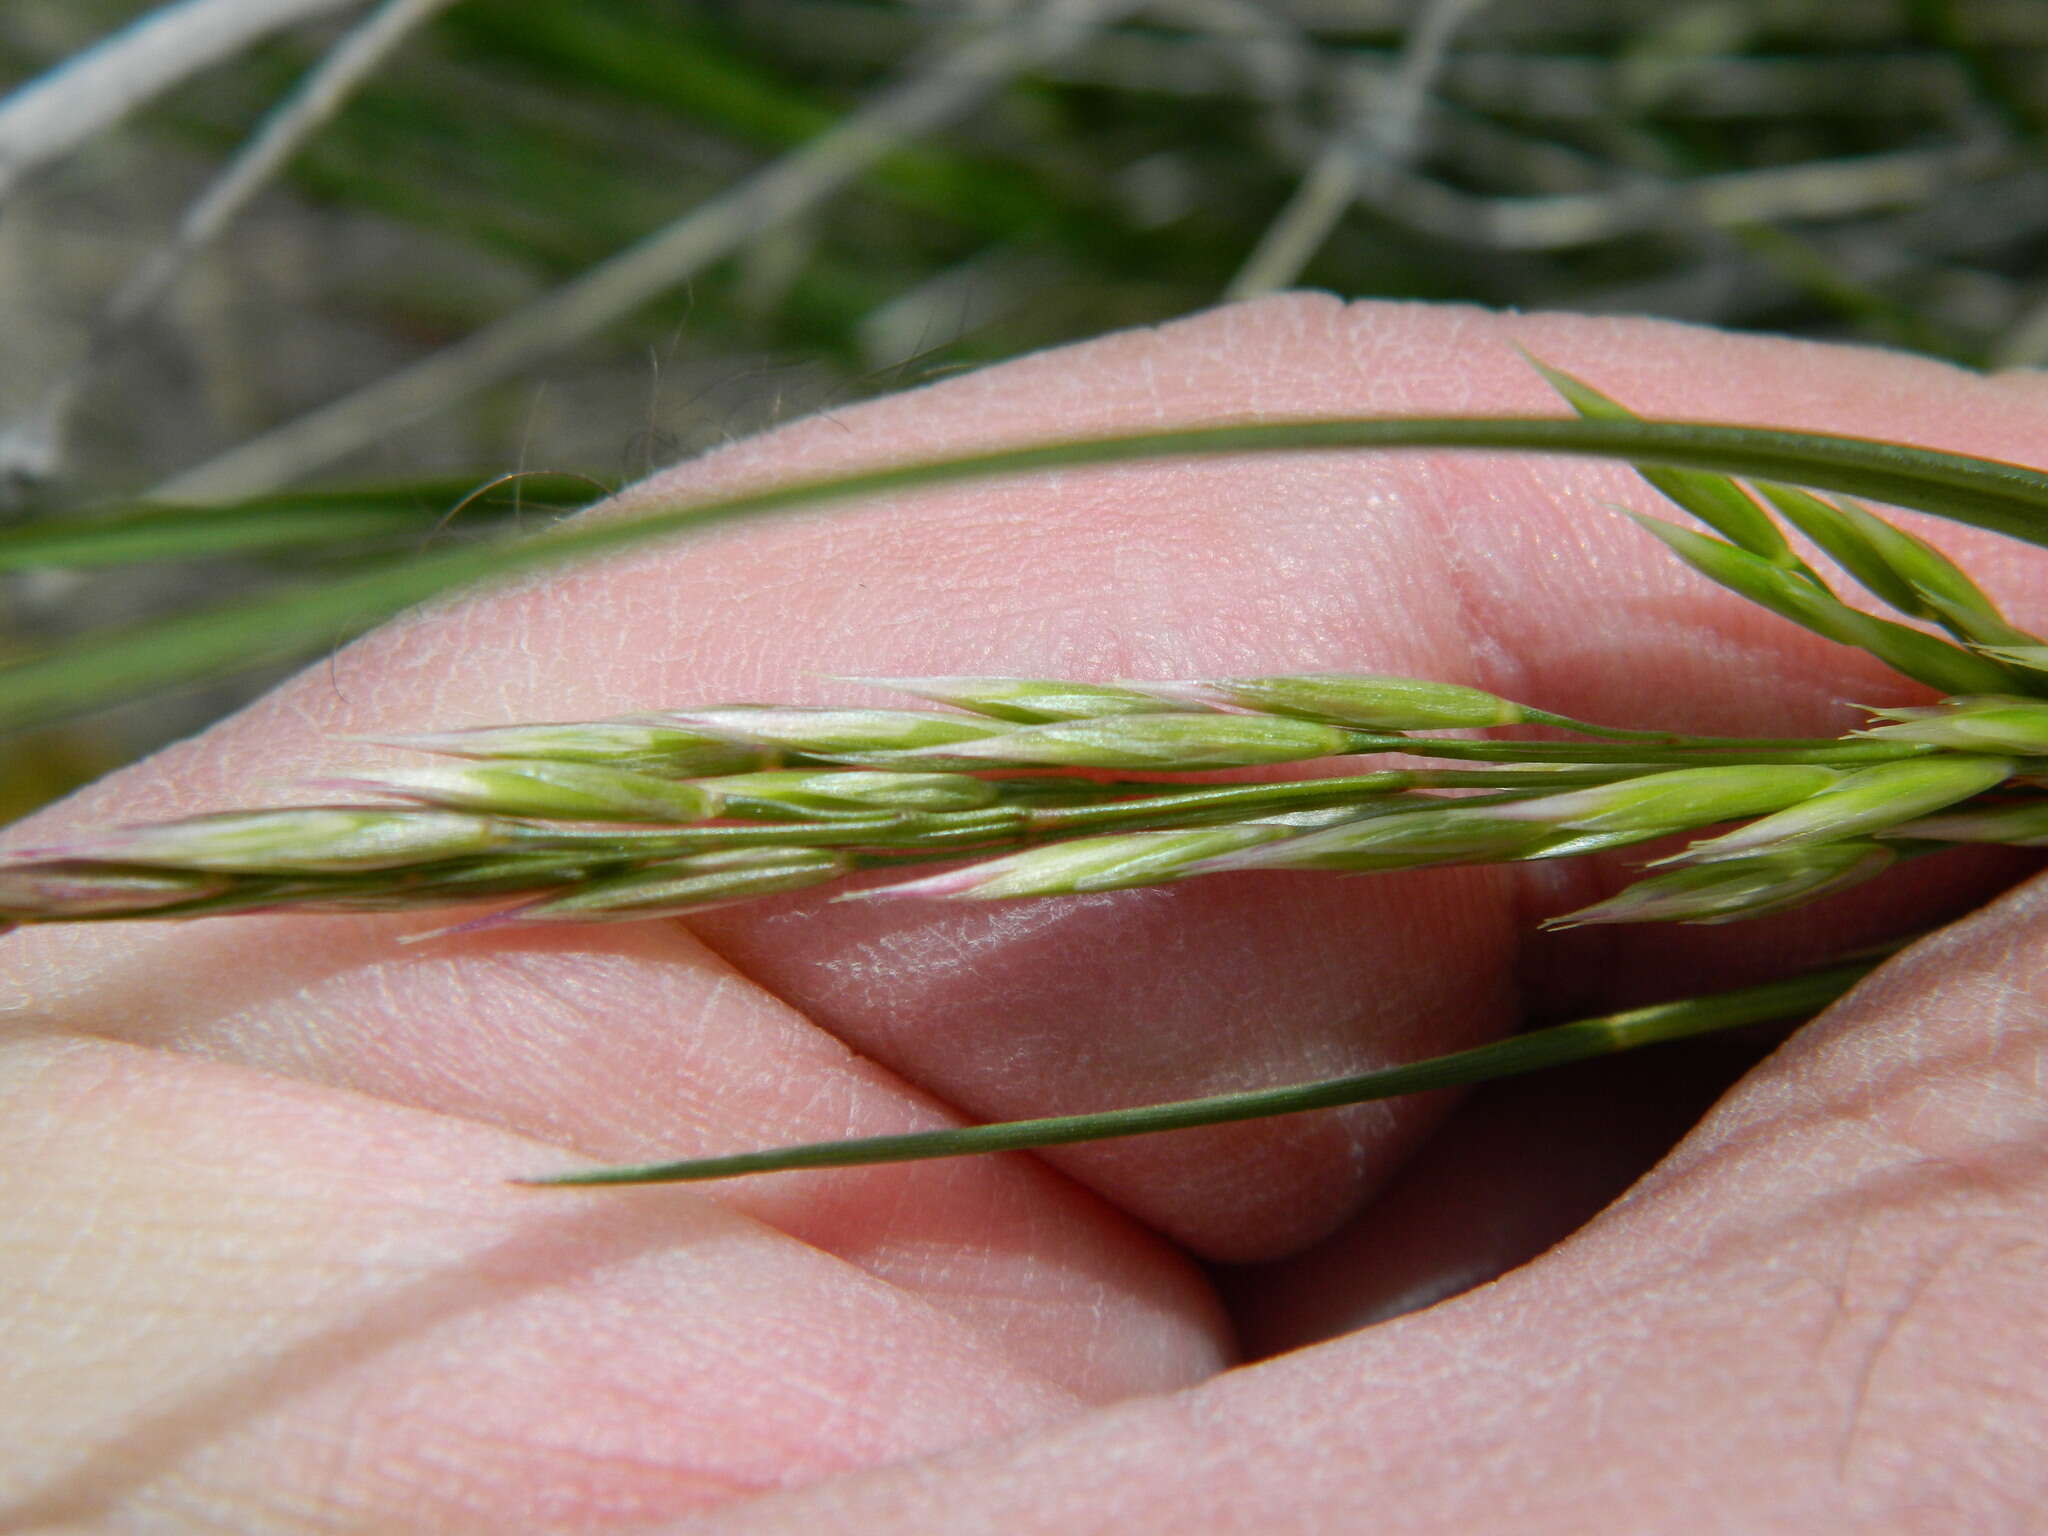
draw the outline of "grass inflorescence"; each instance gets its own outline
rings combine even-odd
[[[791,707],[742,703],[379,738],[422,759],[316,781],[331,800],[131,827],[15,854],[0,865],[0,919],[12,924],[186,918],[249,912],[468,909],[444,934],[506,925],[643,921],[864,879],[837,899],[975,901],[1047,898],[1267,870],[1351,874],[1567,858],[1678,837],[1688,840],[1617,893],[1548,924],[1723,923],[1780,911],[1875,877],[1896,862],[1962,843],[2048,843],[2048,644],[2012,625],[1969,577],[1931,546],[1858,505],[1790,486],[1667,466],[1646,469],[1650,482],[1714,532],[1638,519],[1701,574],[1836,642],[1860,647],[1948,696],[1935,705],[1873,711],[1868,727],[1833,739],[1717,737],[1572,719],[1465,684],[1355,672],[1111,681],[953,677],[869,679],[921,707]],[[1129,1111],[573,1176],[569,1182],[638,1182],[1041,1145],[1285,1113],[1471,1081],[1819,1007],[1868,968],[1862,959],[1789,982],[1587,1021],[1363,1078]],[[1787,524],[1897,620],[1850,605],[1793,547]],[[1548,375],[1585,418],[1625,422],[1626,410],[1576,380]],[[1252,782],[1215,782],[1219,769],[1262,771]],[[1383,760],[1332,774],[1329,760],[1358,756]]]

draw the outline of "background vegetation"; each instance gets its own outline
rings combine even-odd
[[[781,419],[961,368],[1277,287],[1633,313],[1909,347],[1985,367],[2048,361],[2048,8],[2018,0],[1154,0],[383,0],[10,0],[0,13],[0,330],[0,645],[17,673],[126,627],[415,560],[421,552],[528,528],[654,467]],[[92,713],[15,738],[0,766],[2,817],[229,709],[280,665],[252,631],[247,669],[194,665],[188,684],[107,711],[121,678],[16,719]],[[549,472],[503,487],[447,516],[464,494],[515,469]]]

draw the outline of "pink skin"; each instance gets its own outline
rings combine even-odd
[[[1981,900],[2010,865],[1938,862],[1757,927],[1531,935],[1535,919],[1611,894],[1625,864],[1345,879],[1263,872],[1048,903],[826,903],[808,894],[678,922],[397,941],[446,917],[280,917],[20,932],[6,940],[9,1031],[0,1047],[0,1528],[587,1532],[701,1519],[710,1530],[2023,1530],[2048,1502],[2048,1031],[2036,893],[2024,890],[1908,955],[1747,1075],[1679,1148],[1568,1243],[1526,1262],[1626,1186],[1748,1057],[1722,1046],[1452,1103],[1442,1098],[1023,1157],[632,1192],[534,1192],[505,1179],[574,1166],[1144,1101],[1339,1073],[1464,1046],[1538,1019],[1762,977]],[[1328,454],[1083,472],[910,495],[860,510],[745,527],[408,617],[213,731],[38,817],[19,840],[58,843],[110,824],[232,807],[338,761],[334,738],[732,702],[891,703],[817,674],[1182,677],[1344,667],[1465,681],[1577,717],[1713,731],[1824,732],[1924,694],[1707,586],[1601,502],[1657,503],[1618,467],[1482,456]],[[1306,414],[1556,410],[1513,342],[1645,411],[1859,432],[2039,463],[2048,396],[1912,359],[1669,326],[1286,297],[1062,351],[794,426],[635,488],[628,504],[1044,436]],[[1939,539],[2031,625],[2048,621],[2048,555],[1940,524]],[[1321,1345],[1226,1371],[1240,1355],[1328,1338]]]

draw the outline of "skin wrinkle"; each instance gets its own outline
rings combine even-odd
[[[1882,1361],[1899,1336],[1903,1326],[1933,1282],[1954,1262],[1963,1245],[1960,1237],[1943,1247],[1929,1264],[1919,1267],[1897,1284],[1893,1304],[1880,1309],[1874,1335],[1865,1346],[1853,1374],[1836,1461],[1837,1480],[1846,1486],[1853,1485],[1852,1469],[1857,1442],[1865,1420],[1872,1382]]]
[[[1859,1489],[1866,1504],[1945,1514],[1946,1521],[1919,1528],[2026,1531],[2036,1523],[2040,1497],[2015,1497],[2013,1490],[2038,1482],[2040,1428],[2048,1414],[2038,1382],[2022,1385],[2013,1379],[2033,1357],[2039,1327],[1987,1345],[1978,1335],[1960,1334],[1949,1319],[1958,1305],[2007,1288],[2029,1302],[2037,1297],[2042,1247],[2023,1238],[1979,1251],[1967,1263],[1951,1260],[1935,1268],[1888,1321],[1884,1353],[1874,1368],[1856,1444]],[[1927,1427],[1917,1441],[1899,1434],[1899,1421],[1923,1417]],[[1945,1475],[1938,1487],[1921,1469],[1941,1466]]]
[[[1879,1291],[1893,1295],[1901,1259],[1881,1224],[1902,1212],[1940,1203],[1953,1230],[1969,1232],[1974,1209],[1984,1207],[1986,1194],[2042,1192],[2048,1165],[2037,1142],[2027,1139],[2006,1148],[1986,1179],[1977,1171],[1930,1160],[1902,1164],[1865,1162],[1853,1171],[1836,1170],[1839,1187],[1825,1195],[1812,1195],[1798,1206],[1757,1218],[1724,1218],[1715,1233],[1688,1238],[1682,1273],[1715,1273],[1738,1269],[1743,1261],[1783,1263],[1812,1244],[1811,1234],[1853,1222],[1865,1223],[1887,1247],[1879,1271]],[[1845,1300],[1839,1270],[1833,1283],[1821,1280],[1816,1263],[1798,1264],[1791,1276],[1827,1304],[1817,1323],[1824,1343],[1858,1308],[1852,1288]],[[1836,1127],[1833,1121],[1806,1127],[1803,1138],[1787,1127],[1772,1144],[1782,1152],[1811,1152],[1816,1136],[1824,1149]],[[1699,1176],[1738,1179],[1753,1172],[1767,1157],[1757,1150],[1730,1166],[1700,1165]],[[1654,1288],[1656,1275],[1642,1274],[1633,1283]]]
[[[1954,1017],[1947,1005],[1955,991],[1965,990],[1979,967],[1959,968],[1942,986],[1909,988],[1903,979],[1876,978],[1867,986],[1874,1001],[1913,1021],[1904,1040],[1883,1051],[1858,1051],[1853,1041],[1833,1036],[1790,1057],[1794,1089],[1801,1094],[1803,1115],[1789,1117],[1792,1123],[1830,1118],[1860,1127],[1865,1135],[1917,1162],[1942,1162],[1966,1167],[1979,1151],[1997,1152],[2011,1138],[1985,1130],[2014,1118],[1985,1112],[2006,1104],[2019,1112],[2021,1137],[2048,1129],[2039,1101],[2028,1094],[2001,1091],[2003,1081],[2014,1078],[2016,1064],[2037,1064],[2048,1039],[2048,1012],[2031,998],[2026,1028],[1998,1027],[1987,1037],[1977,1031],[1935,1027],[1928,1015]],[[1918,1115],[1939,1093],[1952,1101],[1957,1084],[1977,1082],[1995,1071],[1964,1105],[1950,1104],[1945,1136],[1914,1134]],[[1990,925],[1981,917],[1961,924],[1947,936],[1947,948],[1967,951],[1973,933]],[[2037,975],[2040,965],[2038,946],[2027,969]]]
[[[1857,1212],[1833,1245],[1839,1253],[1828,1287],[1831,1303],[1824,1315],[1815,1340],[1806,1353],[1808,1370],[1819,1372],[1845,1334],[1850,1316],[1859,1259],[1874,1240],[1873,1228],[1876,1212]],[[1817,1282],[1819,1265],[1815,1265]]]

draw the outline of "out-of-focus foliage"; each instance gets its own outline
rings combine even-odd
[[[341,453],[309,452],[225,504],[146,511],[152,491],[496,324],[779,165],[869,103],[1038,6],[992,0],[455,0],[408,35],[150,309],[108,328],[103,309],[280,97],[332,54],[374,8],[342,5],[239,49],[14,183],[0,212],[0,495],[13,526],[0,531],[1,637],[16,657],[98,627],[349,569],[535,519],[678,457],[799,413],[1069,339],[1192,312],[1246,286],[1246,265],[1277,230],[1307,231],[1298,260],[1257,276],[1345,293],[1635,313],[1903,345],[1982,365],[2048,359],[2047,6],[1986,0],[1502,0],[1465,8],[1435,54],[1420,48],[1436,6],[1411,0],[1172,0],[1104,7],[1071,47],[1029,61],[785,217],[743,216],[727,249],[651,299],[542,347],[504,377],[407,411],[404,425]],[[123,0],[16,0],[0,12],[0,92],[31,81],[156,8]],[[139,711],[18,758],[9,810],[234,701],[232,690]],[[544,483],[502,490],[443,524],[465,489],[525,468],[559,472]]]

